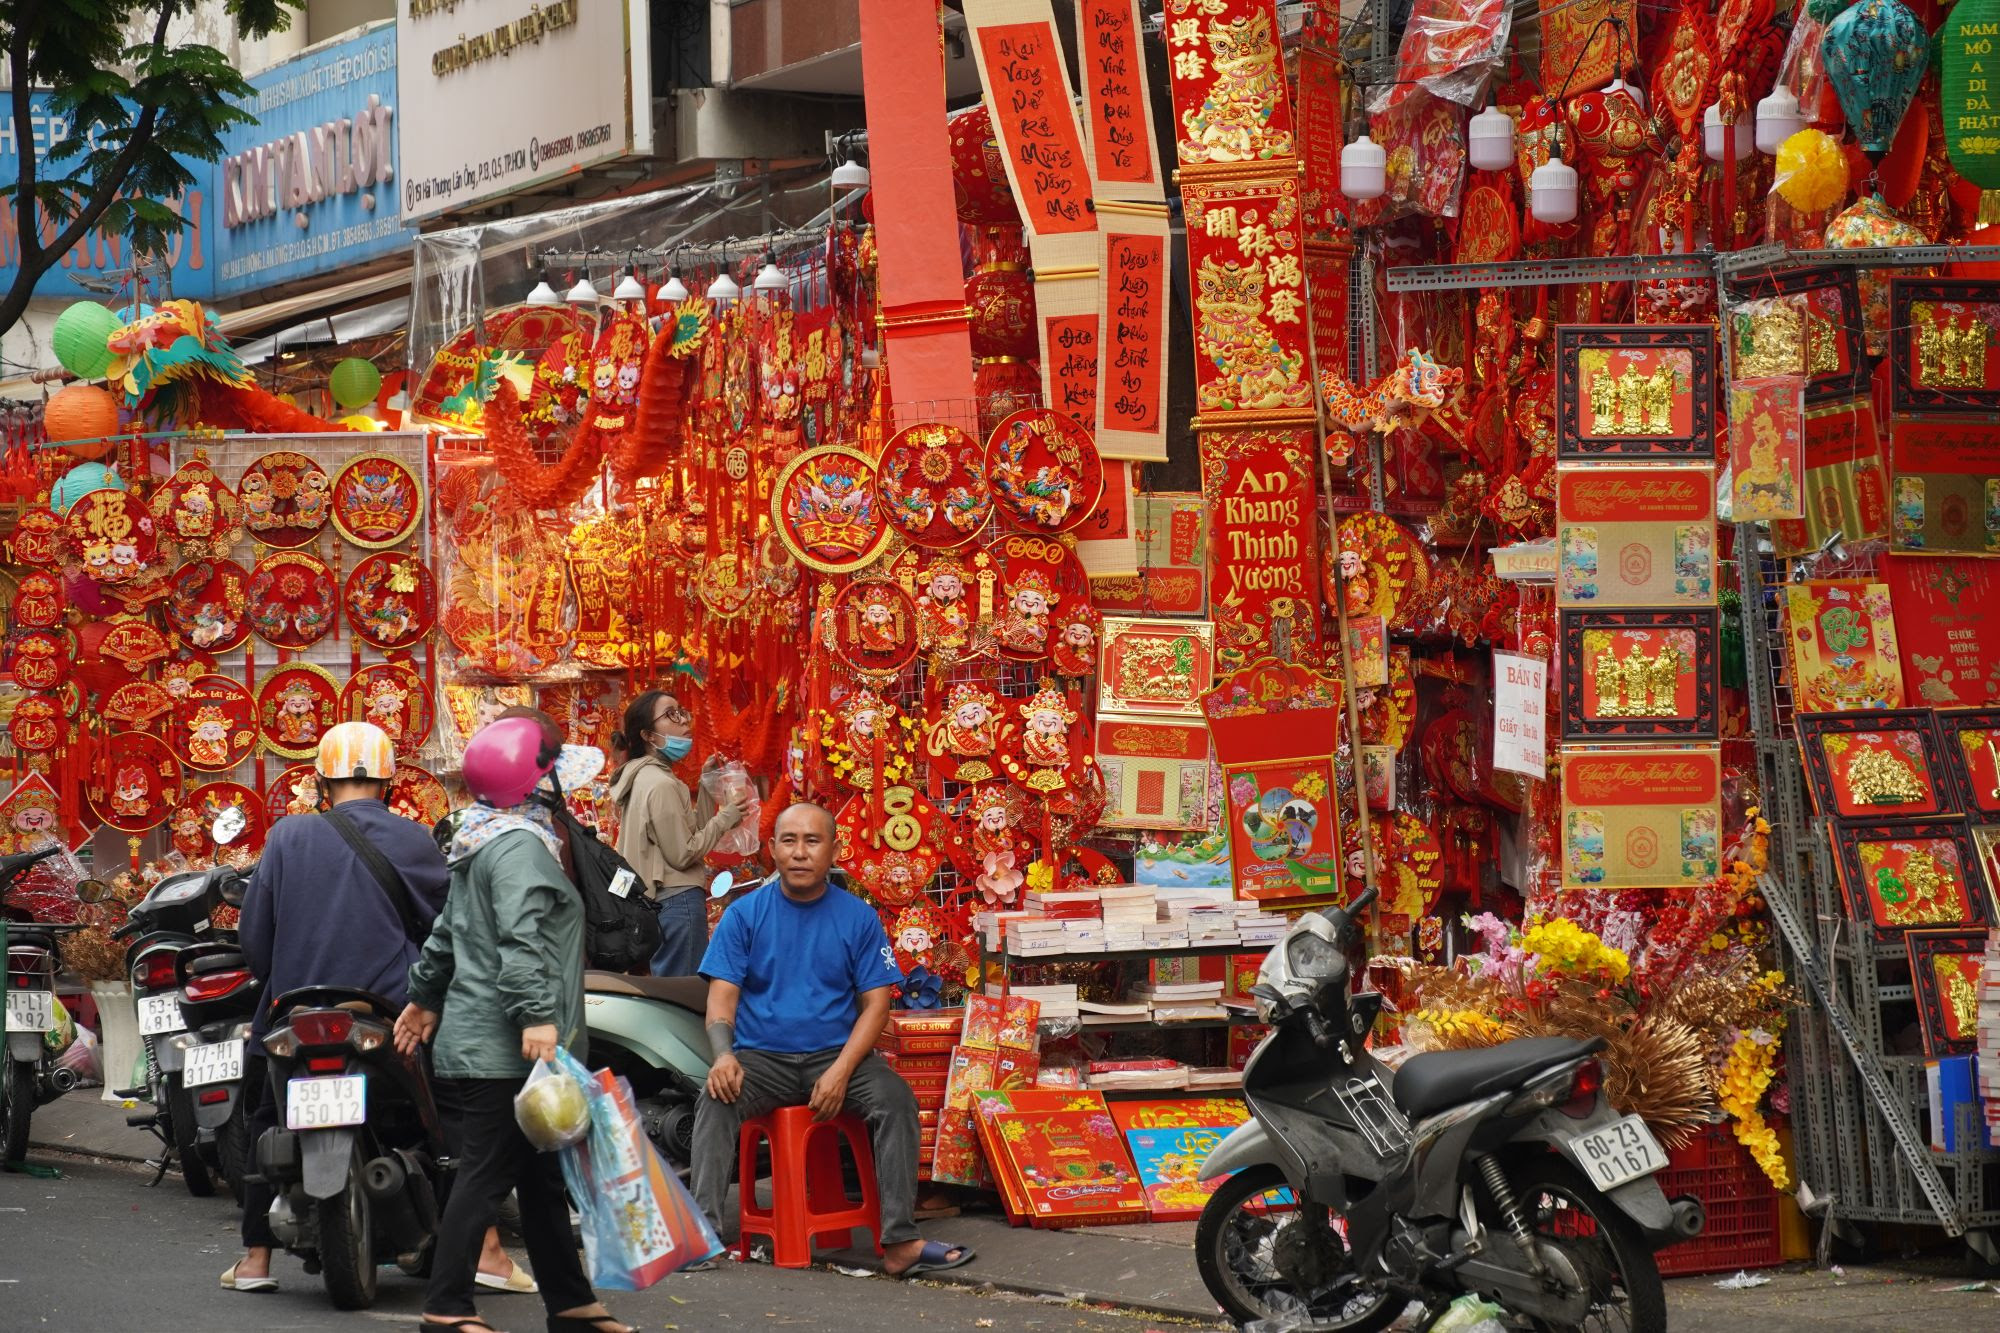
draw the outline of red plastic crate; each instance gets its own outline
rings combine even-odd
[[[1781,1263],[1777,1191],[1726,1125],[1711,1125],[1686,1146],[1669,1154],[1669,1167],[1655,1178],[1669,1199],[1684,1196],[1697,1197],[1707,1212],[1702,1234],[1658,1252],[1658,1266],[1663,1276],[1676,1277],[1773,1267]]]

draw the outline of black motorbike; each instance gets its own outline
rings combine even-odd
[[[253,974],[233,931],[223,931],[209,942],[192,944],[178,952],[175,962],[184,1030],[166,1040],[178,1052],[183,1103],[191,1105],[196,1150],[211,1170],[218,1172],[240,1202],[243,1177],[249,1172],[251,1149],[243,1089],[247,1040],[264,991],[264,982]],[[241,883],[221,886],[224,902],[241,902]]]
[[[80,926],[37,923],[10,908],[5,957],[4,1043],[0,1043],[0,1076],[8,1080],[4,1102],[4,1125],[0,1125],[0,1163],[17,1163],[26,1156],[31,1117],[37,1107],[76,1088],[79,1079],[73,1070],[54,1064],[45,1044],[45,1034],[55,1027],[55,982],[61,967],[59,936]],[[63,850],[55,845],[0,858],[0,899],[31,866]]]
[[[128,1117],[128,1124],[154,1132],[163,1145],[153,1181],[156,1185],[176,1159],[189,1192],[200,1198],[214,1194],[216,1174],[211,1159],[202,1153],[196,1112],[183,1078],[183,1056],[191,1043],[174,1040],[188,1029],[182,1010],[183,980],[178,957],[187,948],[216,941],[220,934],[212,924],[214,911],[225,904],[223,888],[241,882],[238,871],[223,864],[210,869],[177,873],[163,878],[130,911],[128,920],[113,936],[114,940],[133,939],[124,959],[135,997],[138,1025],[146,1055],[146,1078],[142,1087],[116,1090],[119,1097],[148,1100],[153,1109]],[[109,1078],[123,1077],[125,1071],[107,1071]]]
[[[1349,994],[1351,920],[1375,898],[1373,889],[1347,908],[1303,913],[1267,957],[1253,992],[1262,1019],[1273,1026],[1245,1069],[1244,1093],[1254,1119],[1231,1133],[1204,1161],[1201,1180],[1225,1179],[1206,1204],[1197,1229],[1196,1259],[1206,1286],[1232,1318],[1307,1332],[1385,1329],[1415,1300],[1434,1314],[1465,1292],[1496,1302],[1526,1326],[1549,1331],[1602,1327],[1663,1333],[1667,1317],[1655,1251],[1699,1233],[1704,1216],[1697,1200],[1667,1200],[1655,1179],[1667,1155],[1641,1119],[1617,1113],[1603,1098],[1599,1040],[1520,1039],[1484,1050],[1417,1054],[1392,1074],[1365,1046],[1383,1001],[1376,993]]]
[[[262,1040],[282,1114],[281,1126],[264,1132],[255,1148],[256,1170],[276,1194],[268,1219],[285,1250],[301,1257],[309,1273],[320,1273],[335,1307],[364,1309],[376,1300],[378,1265],[391,1262],[413,1277],[427,1272],[439,1218],[438,1197],[446,1150],[424,1060],[398,1054],[391,1036],[399,1007],[372,993],[351,988],[311,987],[278,996],[271,1027]]]

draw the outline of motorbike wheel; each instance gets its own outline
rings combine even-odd
[[[1251,1167],[1232,1176],[1207,1200],[1197,1227],[1195,1246],[1197,1267],[1210,1294],[1238,1324],[1262,1322],[1303,1333],[1367,1333],[1386,1328],[1400,1316],[1406,1303],[1384,1287],[1366,1285],[1348,1264],[1344,1245],[1315,1290],[1301,1291],[1286,1271],[1316,1257],[1300,1249],[1301,1244],[1313,1244],[1303,1229],[1309,1225],[1289,1193],[1283,1175],[1274,1166]]]
[[[1508,1177],[1532,1229],[1541,1240],[1561,1248],[1588,1280],[1596,1300],[1584,1321],[1572,1325],[1536,1320],[1532,1326],[1546,1333],[1596,1333],[1601,1330],[1623,1333],[1666,1333],[1667,1319],[1663,1286],[1655,1257],[1634,1222],[1569,1163],[1550,1154],[1509,1170]],[[1481,1194],[1489,1225],[1505,1228],[1490,1200]]]
[[[236,1204],[242,1207],[244,1195],[244,1177],[251,1172],[252,1145],[243,1100],[240,1094],[229,1117],[217,1131],[216,1150],[220,1171]]]
[[[209,1164],[200,1151],[193,1100],[176,1076],[165,1081],[165,1094],[173,1144],[185,1184],[190,1194],[198,1198],[211,1197],[215,1191],[215,1183]]]
[[[0,1161],[10,1164],[21,1162],[25,1157],[28,1145],[31,1116],[35,1107],[35,1067],[31,1062],[13,1060],[0,1053],[0,1059],[5,1066],[0,1075],[8,1080],[5,1107],[4,1138],[0,1142]]]
[[[347,1184],[337,1195],[317,1202],[319,1249],[323,1280],[333,1306],[343,1310],[367,1309],[375,1302],[378,1284],[371,1203],[359,1180],[359,1172],[350,1171]]]

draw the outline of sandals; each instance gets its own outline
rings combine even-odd
[[[551,1315],[547,1317],[547,1333],[637,1333],[636,1329],[623,1323],[608,1313],[598,1316]]]
[[[896,1280],[904,1280],[921,1274],[942,1272],[960,1267],[971,1262],[977,1255],[971,1246],[950,1244],[940,1241],[926,1241],[917,1259],[907,1268],[891,1274],[885,1270],[885,1275]],[[950,1257],[954,1251],[958,1254],[956,1258]]]
[[[280,1283],[272,1276],[254,1277],[237,1277],[237,1271],[240,1261],[221,1273],[220,1284],[224,1290],[255,1293],[277,1291]]]
[[[418,1326],[419,1330],[428,1330],[434,1333],[439,1330],[469,1330],[473,1333],[498,1333],[495,1329],[481,1318],[475,1315],[455,1321],[435,1319],[428,1316],[421,1316]]]
[[[479,1287],[505,1293],[520,1294],[536,1294],[540,1291],[536,1280],[516,1262],[505,1278],[481,1272],[475,1273],[475,1282]]]

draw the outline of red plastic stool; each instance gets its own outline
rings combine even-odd
[[[853,1244],[852,1230],[867,1229],[876,1253],[881,1253],[877,1183],[867,1127],[859,1117],[845,1114],[817,1123],[809,1107],[785,1107],[743,1123],[739,1143],[740,1237],[735,1251],[738,1260],[746,1260],[752,1235],[770,1238],[776,1267],[810,1268],[815,1240],[840,1235],[839,1249]],[[772,1172],[772,1206],[767,1210],[757,1202],[755,1183],[759,1140],[769,1140]],[[838,1149],[843,1138],[855,1158],[862,1197],[858,1203],[848,1199]]]

